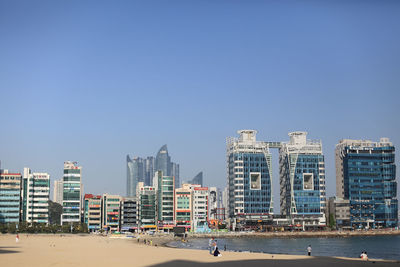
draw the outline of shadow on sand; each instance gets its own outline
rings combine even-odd
[[[364,267],[369,266],[373,267],[374,266],[400,266],[399,262],[379,261],[367,261],[349,260],[339,259],[327,257],[313,257],[309,259],[281,260],[283,259],[247,260],[232,261],[214,262],[209,262],[203,263],[199,262],[189,261],[176,260],[154,265],[151,265],[151,267],[184,267],[188,266],[193,267],[204,267],[208,266],[219,267],[251,267],[255,266],[282,267],[297,267],[301,266],[314,267],[328,267],[332,266],[337,267],[355,267],[362,266]]]
[[[19,251],[13,250],[9,250],[12,248],[18,248],[16,247],[0,247],[0,254],[16,253],[20,253]]]

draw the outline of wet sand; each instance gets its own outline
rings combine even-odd
[[[367,262],[359,259],[334,258],[330,257],[313,257],[293,255],[276,255],[257,253],[222,252],[222,257],[216,257],[209,255],[207,250],[176,249],[158,246],[154,246],[157,241],[153,241],[153,246],[145,245],[142,242],[138,244],[135,239],[130,239],[107,237],[92,235],[32,235],[20,234],[20,241],[16,244],[15,235],[0,235],[0,267],[16,266],[91,266],[102,267],[137,266],[169,266],[173,267],[188,266],[192,267],[201,266],[239,267],[252,266],[278,266],[282,267],[301,266],[319,267],[336,266],[400,266],[399,262],[389,261],[371,260]]]

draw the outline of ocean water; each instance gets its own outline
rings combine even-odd
[[[261,252],[275,254],[284,254],[307,255],[307,246],[312,245],[312,256],[335,256],[350,257],[354,258],[359,257],[362,251],[367,251],[368,257],[378,259],[389,259],[400,260],[400,235],[394,236],[366,236],[346,237],[324,238],[262,238],[258,237],[254,238],[247,237],[235,238],[217,238],[218,247],[222,253],[226,245],[226,250]],[[190,238],[186,244],[179,241],[170,242],[168,245],[181,248],[200,249],[208,250],[208,238]]]

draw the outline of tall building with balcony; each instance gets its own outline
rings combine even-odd
[[[307,132],[289,132],[290,141],[286,143],[282,143],[279,153],[280,187],[281,202],[280,203],[281,213],[289,218],[293,220],[292,224],[300,224],[307,228],[316,228],[326,226],[326,218],[325,214],[326,206],[325,169],[324,158],[321,141],[307,140]]]
[[[388,227],[396,227],[398,224],[398,207],[395,156],[395,148],[388,138],[381,138],[379,142],[375,142],[368,140],[353,140],[345,139],[340,141],[336,146],[335,152],[336,168],[336,186],[337,196],[345,200],[349,200],[350,212],[350,223],[352,228],[360,228],[369,227],[373,228]]]
[[[61,224],[80,223],[81,221],[82,197],[81,166],[77,166],[77,162],[66,161],[64,163],[63,186],[63,202],[62,200],[63,211],[61,219]]]
[[[120,229],[120,210],[121,198],[119,195],[115,195],[103,194],[102,199],[102,228],[107,231],[112,231],[110,232],[119,231]]]
[[[172,229],[174,225],[174,195],[175,191],[174,176],[164,176],[163,171],[157,171],[154,177],[153,186],[155,187],[157,194],[157,202],[158,218],[159,228],[166,229]]]
[[[84,197],[84,222],[87,226],[89,231],[92,232],[96,232],[103,228],[101,222],[102,218],[101,214],[102,210],[101,205],[102,200],[102,196],[98,195],[89,194],[85,194]]]
[[[121,203],[121,231],[126,232],[133,232],[137,231],[138,227],[138,202],[136,197],[123,197]]]
[[[8,170],[0,170],[0,223],[18,223],[20,220],[20,212],[21,190],[21,183],[22,177],[21,173],[9,173]]]
[[[22,191],[22,216],[21,220],[25,222],[46,223],[46,225],[49,221],[49,204],[48,204],[50,193],[50,175],[47,173],[34,173],[28,168],[24,168],[23,176]]]
[[[271,156],[268,143],[257,141],[256,136],[257,131],[253,130],[238,130],[239,138],[227,138],[227,172],[228,202],[229,216],[233,224],[262,220],[269,220],[273,212]]]

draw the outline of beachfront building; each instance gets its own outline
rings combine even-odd
[[[102,228],[107,231],[116,232],[114,231],[119,231],[120,227],[120,206],[121,198],[119,195],[115,195],[103,194],[102,199]]]
[[[20,210],[21,188],[21,183],[22,177],[21,173],[9,173],[8,170],[0,170],[0,223],[18,223],[20,219]]]
[[[212,220],[216,221],[221,222],[225,220],[225,210],[223,207],[223,203],[222,192],[219,188],[215,187],[209,187],[209,201],[208,210],[209,218],[210,222]]]
[[[321,141],[307,140],[307,132],[289,132],[290,141],[286,143],[282,143],[279,152],[280,190],[281,199],[280,204],[281,213],[291,220],[292,224],[297,225],[301,225],[303,229],[323,227],[326,226],[326,219],[325,215],[326,205],[325,172],[324,156],[322,152],[322,145]]]
[[[354,228],[375,228],[396,227],[398,224],[398,211],[397,188],[395,158],[395,148],[388,138],[381,138],[379,142],[375,142],[368,140],[353,140],[345,139],[340,141],[336,146],[335,152],[336,168],[336,191],[339,198],[349,201],[350,219],[350,225]]]
[[[137,195],[139,196],[139,229],[144,230],[153,230],[157,229],[157,211],[156,207],[157,203],[157,197],[155,187],[149,186],[144,186],[144,182],[139,182],[138,185]]]
[[[172,229],[174,225],[174,187],[175,189],[174,180],[174,176],[164,176],[162,171],[157,171],[154,176],[153,185],[156,190],[157,194],[157,207],[158,229]]]
[[[82,167],[78,166],[76,162],[68,161],[64,161],[63,188],[63,202],[62,200],[63,212],[61,218],[61,223],[63,224],[81,223],[82,196],[81,171]]]
[[[238,130],[239,138],[235,138],[231,137],[227,138],[227,176],[229,217],[233,228],[239,228],[259,222],[261,220],[262,222],[270,220],[273,213],[271,156],[269,149],[269,142],[264,142],[256,141],[256,135],[257,131],[253,130]]]
[[[139,182],[143,182],[144,178],[144,170],[143,159],[139,157],[130,158],[128,154],[127,157],[127,196],[130,197],[135,197],[136,195],[136,191],[137,183]]]
[[[96,232],[100,230],[102,225],[101,222],[102,217],[101,214],[102,211],[101,206],[102,198],[100,195],[86,194],[84,196],[84,223],[87,225],[89,232]]]
[[[187,229],[188,230],[190,230],[191,226],[192,216],[192,197],[193,193],[192,186],[191,184],[182,184],[182,187],[175,190],[175,223],[177,227],[183,227]]]
[[[54,181],[53,186],[53,202],[57,203],[61,205],[62,205],[63,189],[63,179],[58,180]]]
[[[47,173],[33,173],[30,168],[24,168],[23,176],[22,189],[22,208],[21,221],[31,223],[43,223],[47,224],[49,221],[49,209],[50,183],[50,175]]]
[[[123,197],[121,203],[121,219],[120,217],[121,231],[124,232],[133,232],[137,231],[138,227],[138,202],[136,197]]]
[[[192,231],[199,232],[204,232],[209,230],[208,225],[208,202],[209,192],[208,187],[194,187],[193,189],[192,206],[192,222],[191,227]]]

